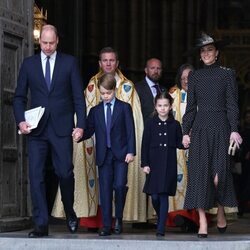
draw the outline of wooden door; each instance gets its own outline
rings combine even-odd
[[[27,163],[26,147],[24,138],[18,135],[12,109],[12,105],[13,97],[17,81],[18,74],[23,58],[33,53],[32,31],[33,27],[33,0],[0,0],[0,90],[0,231],[10,231],[25,228],[30,224],[28,204],[28,192]]]

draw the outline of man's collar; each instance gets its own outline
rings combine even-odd
[[[152,81],[146,76],[145,79],[149,86],[152,87],[156,84],[156,83]]]
[[[45,54],[42,50],[41,52],[41,59],[44,60],[47,58],[47,54],[46,56]],[[55,59],[56,57],[57,51],[54,52],[54,53],[50,55],[51,60],[52,59]]]

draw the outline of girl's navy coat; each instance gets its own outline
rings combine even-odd
[[[174,196],[176,192],[177,180],[177,163],[176,148],[180,148],[183,149],[182,142],[182,132],[181,127],[179,122],[174,119],[175,118],[170,117],[165,121],[160,120],[158,115],[150,119],[146,124],[144,130],[142,142],[142,167],[146,166],[150,166],[150,172],[147,176],[143,191],[148,194],[166,193],[171,196]]]

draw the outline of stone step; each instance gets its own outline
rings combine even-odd
[[[135,250],[164,250],[168,249],[173,250],[229,250],[250,250],[250,234],[234,234],[228,233],[222,236],[217,234],[210,234],[207,239],[201,239],[197,238],[196,234],[168,233],[163,237],[158,238],[153,234],[132,234],[126,233],[118,236],[114,235],[104,237],[100,237],[96,234],[84,232],[75,234],[64,233],[60,232],[51,232],[49,237],[34,239],[27,238],[27,232],[3,233],[0,236],[0,249],[3,250],[77,250]]]

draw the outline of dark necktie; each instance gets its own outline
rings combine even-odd
[[[50,89],[51,80],[50,65],[50,58],[48,55],[47,58],[45,70],[45,79],[48,89],[49,91]]]
[[[107,147],[110,148],[111,146],[110,132],[111,126],[111,116],[112,118],[111,109],[111,105],[113,104],[109,103],[106,103],[107,107],[106,114],[106,127],[107,143]]]
[[[156,91],[157,95],[161,93],[161,91],[159,85],[160,84],[156,84],[152,86],[156,89]]]

